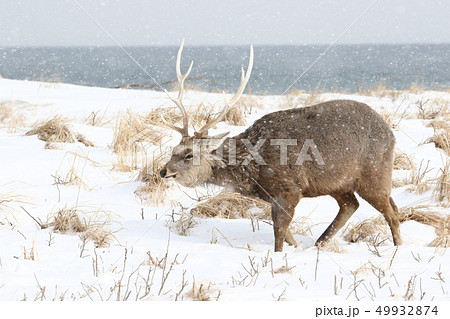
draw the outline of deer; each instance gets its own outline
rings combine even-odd
[[[183,127],[176,126],[162,118],[166,126],[181,134],[181,142],[172,149],[171,159],[159,171],[161,178],[173,180],[186,187],[195,187],[202,184],[212,184],[229,188],[246,196],[256,197],[270,203],[274,237],[274,252],[282,252],[284,243],[297,247],[297,243],[289,228],[297,205],[302,198],[331,195],[337,202],[339,210],[334,219],[315,243],[318,248],[323,247],[343,227],[359,206],[357,194],[382,214],[390,228],[394,245],[401,245],[398,209],[391,196],[393,158],[395,139],[391,129],[378,113],[366,104],[350,100],[334,100],[310,106],[300,107],[270,113],[257,120],[243,132],[233,137],[227,137],[228,132],[213,136],[208,136],[208,131],[224,119],[227,113],[240,98],[249,80],[253,65],[253,46],[250,47],[249,63],[245,73],[242,67],[241,82],[236,92],[219,113],[193,134],[189,135],[189,117],[182,101],[185,81],[192,69],[193,61],[185,74],[181,74],[180,63],[183,47],[183,41],[177,53],[176,70],[179,87],[178,97],[174,98],[166,91],[168,96],[181,112]]]

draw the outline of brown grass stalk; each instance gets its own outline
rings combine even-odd
[[[191,210],[191,213],[196,216],[207,217],[215,217],[235,219],[242,218],[249,218],[254,215],[266,218],[270,216],[270,204],[262,200],[245,196],[238,193],[225,192],[225,191],[201,203]]]
[[[72,132],[65,119],[60,116],[55,116],[54,118],[43,123],[39,124],[33,129],[24,134],[28,136],[33,135],[37,135],[40,140],[47,142],[46,148],[52,148],[49,144],[54,143],[73,143],[77,141],[84,144],[86,146],[94,146],[92,142],[88,141],[83,135]]]

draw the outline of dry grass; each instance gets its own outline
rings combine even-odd
[[[311,230],[311,226],[309,217],[307,216],[301,216],[297,218],[296,218],[290,223],[289,230],[290,230],[292,234],[297,234],[303,236],[312,236],[313,234]]]
[[[373,242],[377,239],[382,238],[382,240],[389,238],[390,234],[388,229],[387,224],[383,216],[377,216],[379,217],[374,217],[364,220],[359,223],[355,224],[349,224],[344,231],[344,239],[349,242],[353,243],[360,242]]]
[[[414,162],[411,159],[407,154],[400,152],[395,152],[394,160],[393,165],[393,170],[398,170],[411,171],[407,173],[410,176],[405,176],[392,179],[392,188],[397,188],[412,184],[412,177],[413,173],[412,172],[415,168]]]
[[[419,117],[433,120],[428,124],[433,127],[434,131],[434,135],[424,143],[434,143],[436,147],[442,149],[450,157],[450,112],[449,101],[437,100],[433,100],[431,101],[427,100],[429,107],[425,108],[426,107],[420,108]]]
[[[425,91],[423,87],[423,86],[420,85],[416,83],[414,84],[413,84],[409,87],[407,91],[413,94],[419,94],[424,92]]]
[[[362,89],[358,91],[358,95],[369,96],[377,97],[381,98],[384,97],[388,97],[394,100],[398,98],[402,92],[402,91],[395,90],[389,87],[384,81],[381,81],[372,88],[368,89]]]
[[[203,283],[197,284],[194,280],[191,290],[187,292],[185,296],[195,301],[205,301],[218,300],[220,296],[220,291],[216,291],[218,290],[212,288],[212,284],[211,283],[205,284]],[[214,297],[213,294],[217,294]]]
[[[106,116],[107,109],[101,114],[100,115],[100,110],[95,112],[93,111],[87,116],[85,120],[85,124],[92,126],[96,126],[99,127],[104,126],[108,124],[113,120],[111,119],[105,119],[105,114]]]
[[[74,143],[75,139],[73,134],[66,124],[66,120],[59,116],[55,116],[54,118],[42,124],[37,125],[35,128],[27,132],[25,135],[37,135],[39,139],[40,139],[46,142],[65,143]]]
[[[190,230],[195,227],[198,223],[195,219],[195,217],[189,212],[184,211],[186,210],[181,210],[181,213],[179,218],[172,226],[179,235],[184,236],[189,236],[190,234]]]
[[[73,210],[59,210],[56,214],[52,223],[51,224],[54,230],[61,233],[76,233],[83,232],[87,230],[87,223],[85,219],[80,219],[77,211]]]
[[[328,252],[337,253],[341,254],[346,252],[345,250],[340,243],[336,238],[334,238],[332,239],[324,245],[320,247],[320,249]]]
[[[447,206],[447,208],[450,204],[450,159],[447,159],[447,160],[444,166],[440,171],[441,174],[439,176],[436,181],[436,184],[434,189],[434,193],[438,202],[440,202],[443,206]]]
[[[64,157],[60,165],[54,175],[52,175],[54,181],[53,185],[60,186],[58,185],[70,186],[74,186],[74,185],[82,187],[87,190],[91,190],[91,188],[87,182],[87,177],[84,173],[87,163],[88,163],[94,167],[100,167],[100,164],[94,161],[87,156],[83,154],[78,153],[69,151],[65,153]],[[65,164],[64,165],[67,161],[70,165],[64,173]]]
[[[209,199],[193,208],[191,212],[194,216],[227,218],[231,219],[246,218],[250,218],[255,215],[259,217],[267,218],[270,214],[270,204],[260,199],[247,197],[241,194],[223,191],[216,196]]]
[[[392,128],[396,127],[395,126],[394,119],[394,114],[384,109],[383,109],[378,112],[378,113],[388,125]]]
[[[435,129],[434,134],[431,138],[430,138],[424,143],[434,143],[436,147],[442,149],[449,157],[450,155],[450,126],[449,122],[441,121],[435,121],[431,123],[434,129]]]
[[[252,113],[253,109],[262,109],[264,108],[262,104],[261,105],[258,99],[251,95],[243,95],[239,100],[236,105],[238,107],[244,109],[244,111],[248,113]]]
[[[393,179],[392,182],[392,187],[393,189],[402,187],[410,184],[408,180],[403,178],[399,178],[397,179]]]
[[[427,246],[434,247],[448,247],[450,232],[450,215],[444,215],[440,212],[432,211],[430,207],[423,205],[425,206],[405,207],[399,210],[399,219],[401,223],[409,221],[415,221],[435,228],[436,234],[436,238]],[[349,242],[368,242],[366,243],[382,242],[391,238],[390,232],[386,222],[383,216],[378,216],[367,219],[357,224],[352,224],[347,227],[344,232],[344,239]]]
[[[234,106],[229,110],[225,116],[224,120],[230,125],[239,126],[245,126],[247,123],[245,117],[244,109],[238,106]]]
[[[112,232],[108,230],[105,228],[106,224],[99,224],[95,225],[88,225],[88,227],[85,231],[81,236],[82,240],[92,240],[96,248],[102,248],[109,247],[113,239],[116,239]]]
[[[144,122],[149,125],[153,125],[161,127],[166,127],[165,123],[162,120],[162,115],[168,123],[178,125],[182,120],[181,112],[176,108],[159,107],[154,109],[144,118]],[[190,125],[199,128],[205,124],[209,120],[217,116],[221,110],[221,109],[216,108],[212,105],[201,103],[192,106],[187,110]],[[245,111],[246,107],[245,104],[239,103],[229,110],[224,119],[229,125],[234,125],[239,126],[246,125],[245,116]]]
[[[143,120],[146,124],[159,126],[164,127],[165,127],[164,123],[162,120],[161,116],[163,116],[166,121],[172,124],[173,124],[182,120],[181,112],[175,107],[157,107],[145,116],[144,116]]]
[[[419,206],[411,207],[410,206],[400,209],[399,214],[399,218],[401,223],[412,220],[421,223],[437,228],[449,226],[448,222],[450,221],[449,216],[445,217],[441,215],[437,212],[433,212],[428,205]]]
[[[197,129],[198,129],[202,126],[207,123],[207,121],[213,118],[218,115],[218,111],[216,111],[213,105],[205,104],[203,103],[199,103],[201,104],[191,106],[187,111],[188,112],[189,120],[190,125]]]
[[[429,161],[426,163],[422,160],[418,168],[417,169],[413,168],[411,171],[410,180],[410,186],[407,191],[414,192],[417,194],[422,194],[431,189],[430,183],[433,181],[428,178],[427,179],[427,174],[434,168],[429,168]]]
[[[288,109],[306,106],[310,106],[324,101],[320,92],[316,90],[316,91],[307,92],[302,90],[295,90],[290,93],[284,96],[277,108],[284,109]]]
[[[33,135],[37,135],[40,140],[47,142],[46,148],[52,148],[47,144],[56,143],[73,143],[77,141],[84,144],[86,146],[95,146],[91,142],[86,139],[83,135],[74,133],[69,127],[66,120],[59,116],[55,116],[53,119],[49,120],[42,124],[38,124],[35,128],[25,133],[28,136]]]
[[[138,176],[137,180],[145,183],[145,185],[140,187],[136,190],[136,194],[146,203],[155,204],[160,204],[164,202],[165,192],[169,187],[165,181],[160,177],[159,173],[165,161],[165,154],[160,154],[154,156],[152,161],[143,167]]]
[[[410,158],[409,156],[404,153],[398,152],[396,152],[395,155],[393,165],[393,169],[396,170],[409,170],[413,169],[413,163]]]
[[[99,218],[99,212],[96,212],[88,219],[79,216],[82,214],[87,215],[75,209],[60,209],[55,215],[52,222],[49,223],[49,226],[53,226],[54,231],[62,233],[83,233],[79,236],[83,241],[92,240],[97,248],[108,247],[112,240],[115,238],[111,231],[109,231],[105,228],[109,225],[108,221],[101,221]]]
[[[210,120],[218,116],[222,109],[214,107],[213,105],[199,104],[199,105],[191,107],[188,112],[190,121],[194,127],[199,128],[206,124]],[[227,122],[228,126],[229,125],[241,126],[246,125],[245,114],[245,108],[242,103],[238,105],[236,105],[229,110],[222,121]]]
[[[6,127],[9,133],[13,133],[18,131],[18,127],[26,125],[26,118],[20,109],[29,106],[29,103],[22,101],[0,101],[0,127]]]
[[[160,142],[163,137],[163,135],[159,129],[149,123],[149,118],[132,112],[127,112],[125,113],[119,114],[116,127],[114,132],[113,149],[117,156],[117,168],[122,171],[131,171],[139,167],[138,162],[146,157],[145,149],[145,145],[149,143],[156,145]]]
[[[442,248],[446,248],[450,247],[450,234],[449,227],[448,227],[438,231],[437,230],[437,235],[435,239],[427,245],[430,247]]]
[[[400,210],[400,222],[412,220],[435,228],[436,237],[433,241],[428,244],[428,246],[433,247],[440,247],[447,248],[450,241],[450,215],[444,215],[438,212],[432,211],[429,206],[417,206],[415,207],[406,207]]]
[[[445,115],[448,111],[448,101],[443,100],[439,99],[427,99],[425,100],[421,99],[416,101],[416,105],[418,110],[417,113],[417,118],[425,120],[432,120],[437,119]]]
[[[2,191],[0,194],[0,229],[4,228],[11,229],[16,225],[17,221],[16,217],[19,211],[18,207],[23,204],[30,204],[27,196],[21,195],[16,194],[8,191],[4,192]]]

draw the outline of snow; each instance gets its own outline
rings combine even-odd
[[[450,256],[446,249],[426,246],[436,237],[434,228],[412,221],[402,224],[401,231],[405,244],[396,248],[390,240],[377,246],[378,256],[366,242],[347,243],[341,230],[334,239],[338,249],[316,250],[314,242],[337,214],[338,205],[331,197],[303,199],[297,207],[294,219],[304,217],[310,225],[310,233],[294,236],[300,245],[296,248],[285,245],[283,253],[274,253],[272,225],[260,220],[255,228],[250,219],[193,218],[193,225],[184,236],[176,228],[177,221],[183,216],[180,205],[185,208],[195,207],[199,196],[218,194],[220,188],[212,187],[190,190],[171,183],[163,204],[146,204],[134,192],[144,184],[136,180],[139,171],[123,172],[116,168],[117,159],[112,147],[114,130],[119,113],[129,110],[143,114],[159,106],[172,106],[164,93],[145,90],[108,89],[60,84],[0,79],[0,105],[12,105],[21,118],[16,128],[0,118],[0,300],[114,300],[118,299],[171,300],[196,300],[200,298],[225,301],[320,300],[404,300],[409,296],[413,300],[449,300]],[[417,166],[423,161],[429,162],[428,179],[435,179],[448,156],[431,143],[425,143],[433,134],[433,129],[416,116],[418,101],[430,99],[450,102],[449,92],[426,91],[421,93],[402,92],[399,96],[369,96],[328,93],[317,96],[321,101],[339,98],[351,99],[367,103],[377,110],[395,114],[397,150],[408,154]],[[103,221],[105,229],[112,232],[113,239],[108,247],[96,248],[91,240],[83,242],[79,234],[57,232],[51,227],[41,229],[25,211],[42,222],[50,221],[61,209],[76,209],[86,220]],[[56,149],[44,149],[45,143],[35,136],[24,136],[37,122],[50,119],[58,114],[66,118],[72,130],[87,137],[96,147],[87,147],[80,143],[58,144]],[[262,108],[254,107],[246,119],[249,125],[266,113],[277,110],[284,105],[305,106],[302,94],[291,97],[267,96],[251,96]],[[392,196],[399,207],[419,204],[434,207],[445,215],[450,211],[436,202],[431,189],[419,195],[404,186],[393,190]],[[185,93],[185,106],[203,102],[220,106],[224,98],[222,94],[190,91]],[[358,197],[361,205],[347,225],[380,215],[368,204]],[[220,123],[211,135],[230,130],[232,135],[243,131],[246,127],[233,127]],[[102,116],[102,126],[91,126],[86,120],[93,111]],[[58,184],[71,172],[75,172],[83,183]],[[166,131],[166,147],[177,145],[179,138],[176,134]],[[408,177],[408,170],[394,171],[394,177]],[[414,285],[413,292],[407,288],[412,281]],[[39,287],[45,287],[45,295]]]

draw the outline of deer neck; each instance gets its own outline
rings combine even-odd
[[[212,152],[223,159],[222,164],[224,165],[216,165],[212,166],[212,172],[211,176],[206,182],[231,189],[242,194],[254,196],[255,195],[254,184],[255,186],[254,179],[258,178],[259,168],[256,163],[251,163],[247,165],[240,165],[247,154],[247,152],[242,152],[242,148],[240,148],[238,143],[235,150],[232,150],[230,155],[230,147],[227,138],[222,145],[216,151]]]

